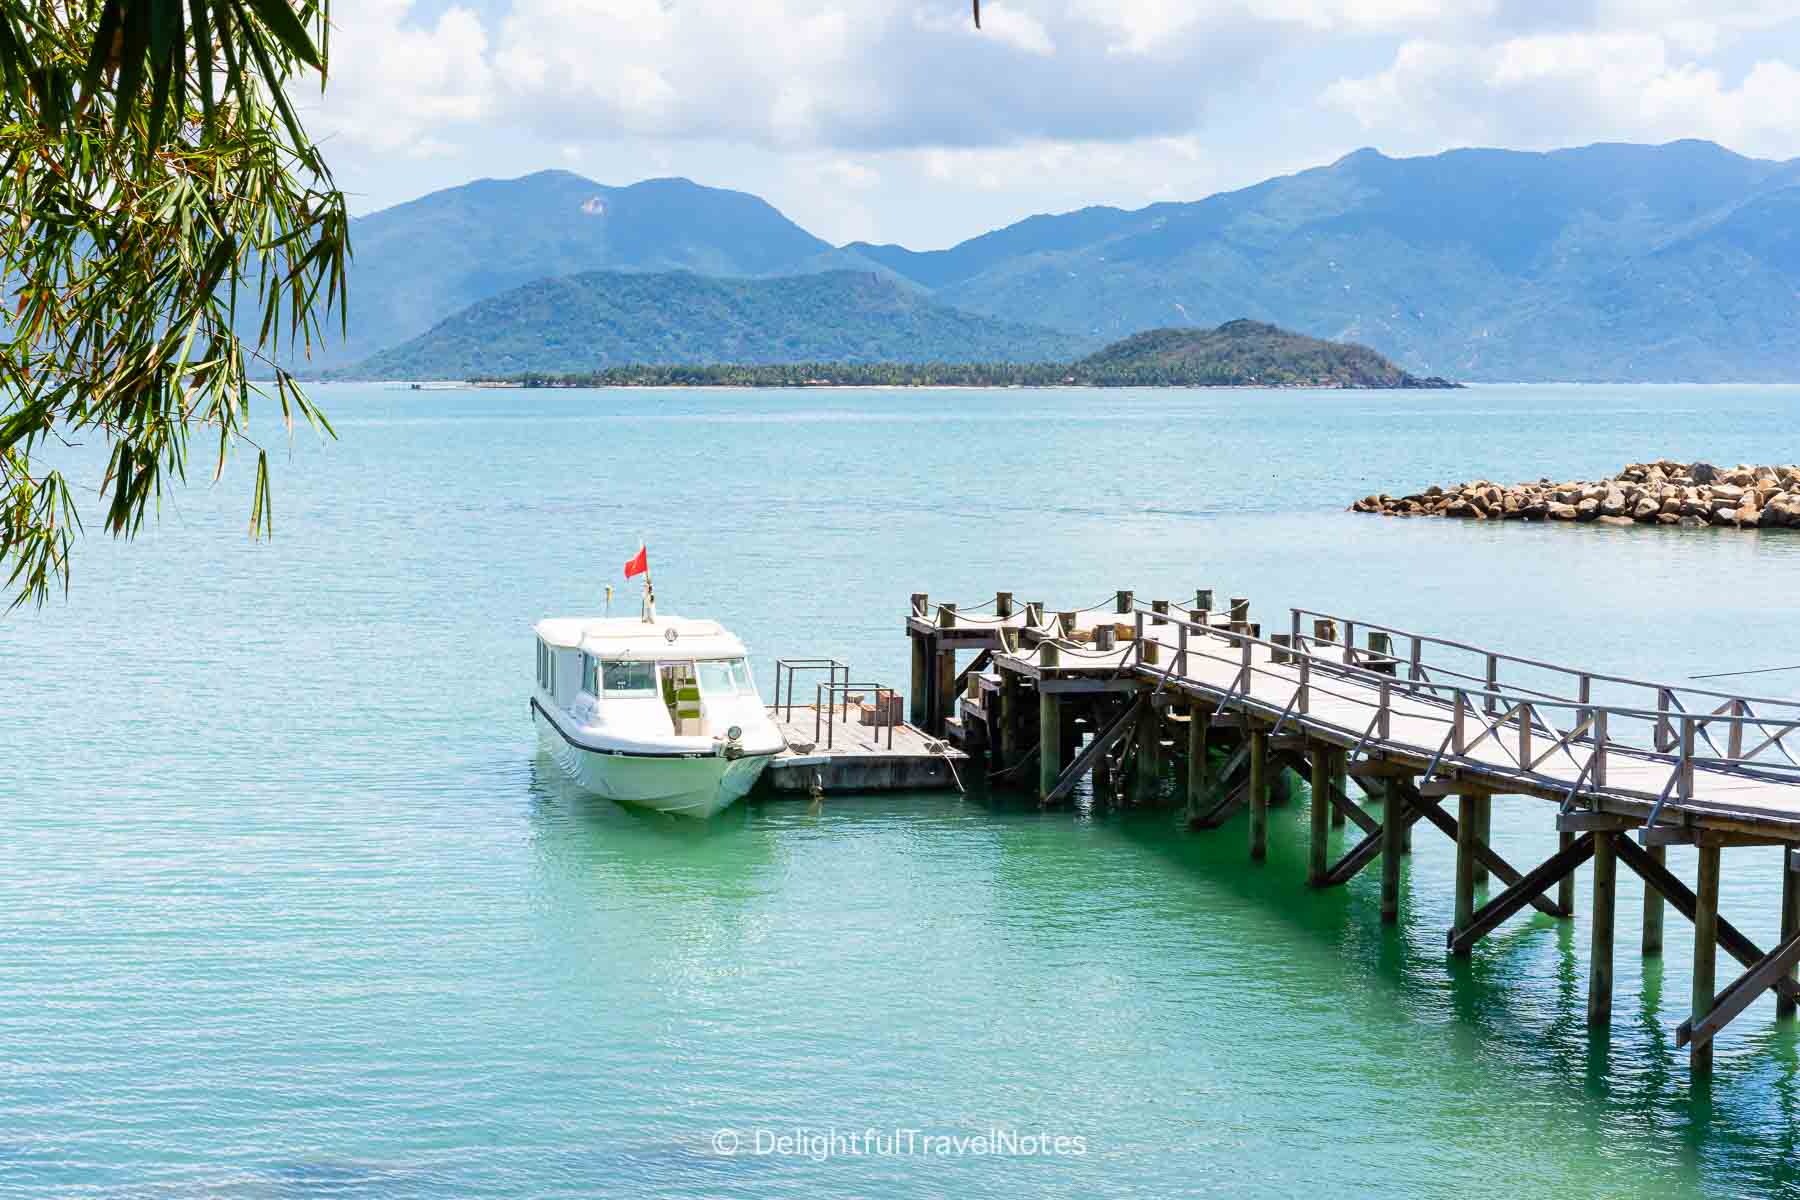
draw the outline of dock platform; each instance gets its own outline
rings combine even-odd
[[[829,705],[822,711],[811,705],[773,706],[771,716],[787,740],[788,749],[771,761],[764,775],[770,789],[777,794],[813,794],[960,789],[968,777],[969,756],[962,750],[905,722],[882,726],[864,725],[855,709]]]
[[[1788,747],[1800,739],[1800,703],[1598,673],[1358,619],[1294,608],[1267,638],[1241,596],[1219,609],[1204,588],[1189,600],[1141,602],[1128,590],[1101,604],[1058,611],[1001,592],[969,610],[915,593],[905,625],[912,642],[911,724],[962,745],[995,784],[1032,788],[1045,806],[1071,801],[1080,785],[1096,804],[1181,806],[1190,831],[1218,830],[1243,812],[1251,861],[1266,860],[1269,806],[1311,790],[1307,885],[1333,888],[1378,865],[1382,921],[1398,921],[1401,869],[1416,825],[1436,828],[1455,844],[1456,885],[1445,950],[1461,958],[1510,918],[1529,908],[1566,920],[1575,912],[1575,870],[1593,861],[1588,1024],[1611,1023],[1616,883],[1620,864],[1645,882],[1643,954],[1660,955],[1666,907],[1693,922],[1695,943],[1690,1015],[1674,1032],[1698,1080],[1711,1074],[1714,1036],[1761,995],[1774,992],[1777,1019],[1794,1020],[1800,1002],[1800,763]],[[1718,911],[1723,850],[1740,859],[1767,852],[1782,882],[1780,941],[1765,952]],[[1545,820],[1559,848],[1543,862],[1518,871],[1490,846],[1495,797],[1537,800],[1504,808],[1508,821]],[[1669,845],[1694,846],[1699,864],[1691,887],[1666,866]],[[1721,991],[1715,986],[1719,950],[1745,969]],[[1498,889],[1477,905],[1478,887],[1493,879]]]

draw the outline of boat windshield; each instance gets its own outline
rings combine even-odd
[[[655,664],[650,662],[604,661],[601,665],[604,690],[607,695],[626,695],[631,694],[654,695],[656,690]]]
[[[702,694],[706,696],[721,697],[736,695],[755,695],[746,659],[701,660],[695,664]]]

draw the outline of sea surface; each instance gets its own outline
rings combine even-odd
[[[261,431],[276,447],[273,543],[249,542],[250,461],[165,494],[157,524],[132,544],[85,537],[68,597],[0,622],[0,1195],[75,1197],[605,1197],[1800,1196],[1800,1028],[1761,1001],[1722,1035],[1712,1089],[1693,1095],[1674,1029],[1687,1012],[1691,931],[1671,910],[1664,956],[1639,957],[1639,885],[1622,872],[1614,1027],[1586,1029],[1587,879],[1573,923],[1519,917],[1459,963],[1443,950],[1452,911],[1453,847],[1421,825],[1394,928],[1379,924],[1374,873],[1329,892],[1304,887],[1305,800],[1274,810],[1267,864],[1248,863],[1242,822],[1191,835],[1166,812],[1069,811],[957,793],[745,803],[707,825],[648,818],[573,791],[536,748],[527,710],[537,618],[636,608],[619,568],[645,536],[663,612],[718,615],[748,641],[765,692],[778,655],[832,655],[904,687],[908,593],[975,604],[1000,589],[1074,608],[1130,587],[1141,597],[1244,594],[1275,629],[1300,604],[1630,675],[1666,677],[1800,665],[1800,534],[1387,520],[1343,511],[1353,497],[1471,478],[1595,477],[1645,457],[1800,460],[1800,390],[1762,387],[1478,387],[1452,393],[1193,391],[438,391],[340,385],[317,389],[338,437]],[[1725,913],[1765,946],[1778,929],[1778,853],[1726,852]],[[1497,848],[1521,865],[1555,846],[1543,804],[1503,799],[1494,814]],[[1794,695],[1800,670],[1747,677],[1761,694]],[[67,456],[79,482],[97,484],[99,461],[88,446]]]

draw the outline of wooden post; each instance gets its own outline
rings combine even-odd
[[[1190,705],[1187,749],[1188,763],[1186,794],[1187,804],[1187,817],[1191,819],[1199,815],[1205,799],[1210,776],[1210,770],[1207,756],[1210,714],[1203,702],[1195,702]]]
[[[1020,684],[1017,672],[1003,669],[1000,673],[998,736],[996,742],[998,759],[997,770],[1004,771],[1012,767],[1018,758],[1019,750],[1017,743],[1020,701]]]
[[[1700,872],[1694,887],[1694,983],[1691,1006],[1694,1025],[1713,1009],[1713,996],[1717,994],[1714,977],[1719,961],[1719,847],[1702,844],[1700,848]],[[1691,1044],[1687,1072],[1692,1079],[1702,1079],[1712,1075],[1713,1057],[1713,1039],[1706,1038]]]
[[[1575,911],[1576,883],[1573,869],[1561,879],[1558,886],[1558,906],[1572,917]],[[1577,836],[1573,831],[1564,831],[1559,834],[1559,853],[1566,851],[1572,846]]]
[[[1129,590],[1118,590],[1116,594],[1116,613],[1125,614],[1132,612],[1134,597],[1134,593]]]
[[[1382,923],[1395,923],[1398,919],[1398,903],[1401,859],[1403,851],[1404,820],[1402,814],[1405,804],[1400,789],[1390,780],[1383,779],[1381,786],[1383,798],[1382,839],[1382,870],[1380,912]]]
[[[1782,917],[1780,943],[1785,944],[1800,932],[1800,878],[1796,874],[1796,868],[1800,866],[1800,856],[1796,855],[1794,846],[1783,847]],[[1778,1019],[1790,1018],[1796,1015],[1797,1006],[1794,999],[1777,991],[1776,1014]],[[1795,977],[1790,971],[1789,978]]]
[[[1266,858],[1268,794],[1268,736],[1266,731],[1254,730],[1250,732],[1249,779],[1249,848],[1252,861],[1261,862]]]
[[[1061,714],[1059,710],[1057,693],[1049,691],[1040,686],[1038,690],[1039,700],[1039,716],[1040,802],[1044,801],[1054,789],[1061,772]],[[1039,646],[1039,666],[1044,669],[1054,668],[1059,662],[1059,649],[1053,642],[1044,642]]]
[[[1249,619],[1249,599],[1242,597],[1233,597],[1229,599],[1230,611],[1230,620],[1235,623],[1247,623]]]
[[[1663,945],[1664,916],[1666,903],[1661,893],[1646,881],[1645,886],[1642,928],[1642,953],[1646,956],[1660,955]],[[1667,848],[1659,845],[1648,849],[1647,853],[1660,865],[1666,865]]]
[[[1593,865],[1593,909],[1591,925],[1590,971],[1587,1014],[1590,1027],[1604,1027],[1611,1023],[1613,975],[1614,920],[1616,908],[1616,833],[1604,831],[1595,834]]]
[[[1491,795],[1483,795],[1476,798],[1477,839],[1485,846],[1491,845],[1492,837],[1492,825],[1493,799]],[[1474,871],[1474,884],[1479,887],[1487,885],[1491,874],[1486,866],[1477,862]]]
[[[1147,708],[1139,718],[1135,732],[1135,752],[1133,757],[1132,802],[1137,805],[1147,805],[1155,799],[1160,776],[1159,746],[1160,734],[1158,712],[1153,708]]]
[[[935,677],[937,704],[933,736],[942,736],[945,730],[945,722],[955,715],[957,709],[955,688],[957,673],[955,650],[938,651]]]
[[[1010,592],[996,592],[995,608],[996,616],[1007,619],[1013,615],[1013,606],[1014,594]]]
[[[912,644],[911,683],[909,698],[909,723],[922,730],[928,723],[927,709],[932,686],[930,675],[931,658],[926,636],[915,632],[910,635]]]
[[[1474,879],[1475,857],[1474,848],[1478,842],[1475,812],[1479,797],[1464,793],[1458,797],[1458,820],[1456,845],[1455,892],[1455,907],[1454,928],[1457,933],[1463,932],[1471,925],[1474,909]],[[1467,957],[1473,946],[1462,946],[1457,953],[1462,957]]]
[[[1330,815],[1336,810],[1330,799],[1330,792],[1333,782],[1333,749],[1328,743],[1318,742],[1311,747],[1311,795],[1308,881],[1311,886],[1324,887],[1329,869],[1329,855],[1328,848]]]
[[[1347,753],[1340,749],[1333,749],[1332,754],[1331,779],[1333,786],[1348,800]],[[1348,820],[1345,814],[1335,803],[1331,805],[1331,823],[1334,828],[1343,828]]]

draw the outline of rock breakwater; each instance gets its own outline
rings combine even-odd
[[[1590,522],[1609,525],[1651,524],[1684,527],[1719,526],[1739,528],[1800,527],[1800,465],[1719,467],[1706,462],[1681,463],[1668,459],[1627,465],[1611,480],[1555,482],[1545,477],[1533,482],[1504,485],[1485,480],[1431,487],[1405,496],[1371,495],[1352,503],[1350,510],[1389,516],[1437,516],[1463,519]]]

